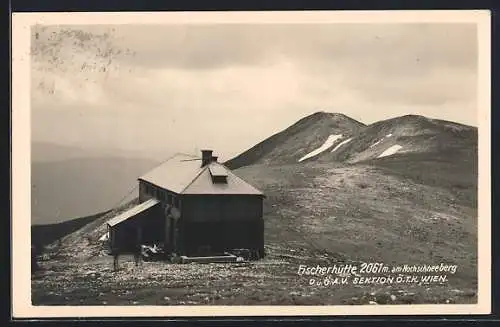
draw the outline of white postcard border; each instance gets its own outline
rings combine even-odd
[[[129,317],[152,316],[166,317],[203,316],[295,316],[322,315],[449,315],[488,314],[491,310],[491,184],[490,130],[491,96],[491,61],[490,12],[486,10],[436,11],[419,10],[415,11],[345,11],[341,12],[327,11],[205,12],[81,13],[13,13],[12,18],[12,183],[11,243],[12,247],[12,317],[17,318],[69,317]],[[477,24],[479,57],[478,70],[478,132],[479,142],[478,213],[478,304],[464,305],[447,304],[344,306],[111,306],[31,306],[30,236],[31,218],[30,145],[31,141],[30,110],[30,29],[33,24],[63,25],[116,24],[142,24],[267,23],[271,24],[288,23],[316,24],[321,23],[408,23],[414,22],[467,23]]]

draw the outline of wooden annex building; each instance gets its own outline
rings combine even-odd
[[[195,256],[201,253],[221,253],[233,249],[247,249],[253,252],[256,258],[264,257],[263,193],[258,190],[237,176],[226,167],[217,161],[211,150],[202,150],[202,158],[190,155],[178,154],[139,178],[139,204],[108,221],[108,228],[110,247],[114,253],[127,252],[141,244],[163,244],[166,253],[174,253],[178,255]]]

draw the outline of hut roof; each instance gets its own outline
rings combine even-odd
[[[200,158],[195,156],[184,154],[177,154],[138,179],[145,181],[178,194],[218,194],[263,195],[263,193],[236,175],[229,169],[220,163],[214,161],[202,167]],[[212,176],[214,173],[218,176],[227,176],[225,183],[217,183],[213,181]]]

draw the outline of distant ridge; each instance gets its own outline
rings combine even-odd
[[[70,217],[76,217],[89,216],[96,212],[104,211],[121,199],[127,192],[137,185],[137,177],[143,174],[157,165],[157,160],[120,157],[88,157],[86,158],[76,158],[51,162],[31,162],[31,196],[32,224],[45,224],[58,223],[66,220]]]
[[[444,152],[458,155],[464,151],[474,153],[477,149],[477,128],[472,126],[439,119],[432,119],[420,115],[410,114],[384,120],[367,125],[353,119],[341,113],[331,113],[320,111],[303,118],[284,130],[270,137],[225,163],[229,168],[234,169],[255,164],[273,164],[304,163],[319,160],[323,162],[335,161],[352,163],[386,157],[397,156],[410,153],[433,153]]]
[[[444,120],[433,119],[418,115],[406,115],[384,120],[369,125],[354,137],[349,143],[333,153],[325,154],[320,160],[325,161],[339,161],[352,163],[378,159],[387,151],[391,153],[388,157],[412,154],[434,154],[438,156],[444,153],[453,156],[461,156],[465,153],[475,154],[477,150],[477,128]],[[394,152],[388,149],[396,150]]]

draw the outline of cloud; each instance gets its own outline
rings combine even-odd
[[[178,149],[211,143],[229,153],[235,154],[289,125],[304,116],[317,110],[339,111],[366,123],[410,113],[414,113],[472,124],[476,123],[477,40],[475,26],[464,24],[331,24],[277,25],[221,25],[199,26],[164,25],[138,26],[125,25],[80,27],[55,27],[34,29],[33,34],[39,33],[34,45],[32,83],[33,110],[38,114],[34,136],[48,141],[64,139],[71,132],[73,140],[84,140],[89,144],[105,144],[141,148],[162,149],[168,139],[175,138]],[[109,133],[110,126],[124,133],[115,135]],[[61,30],[66,31],[59,37],[51,36]],[[61,122],[53,122],[54,116],[60,117]]]
[[[441,65],[467,67],[474,70],[476,63],[476,32],[474,24],[303,24],[287,25],[279,24],[269,25],[222,24],[218,25],[183,25],[120,26],[113,35],[118,45],[137,50],[137,56],[127,58],[137,65],[173,67],[187,69],[215,69],[230,65],[256,65],[265,64],[284,57],[305,62],[316,61],[322,64],[334,61],[353,62],[355,66],[374,67],[374,63],[379,63],[379,67],[386,72],[400,74],[406,71],[405,66],[416,59],[420,59],[420,69],[430,68]]]

